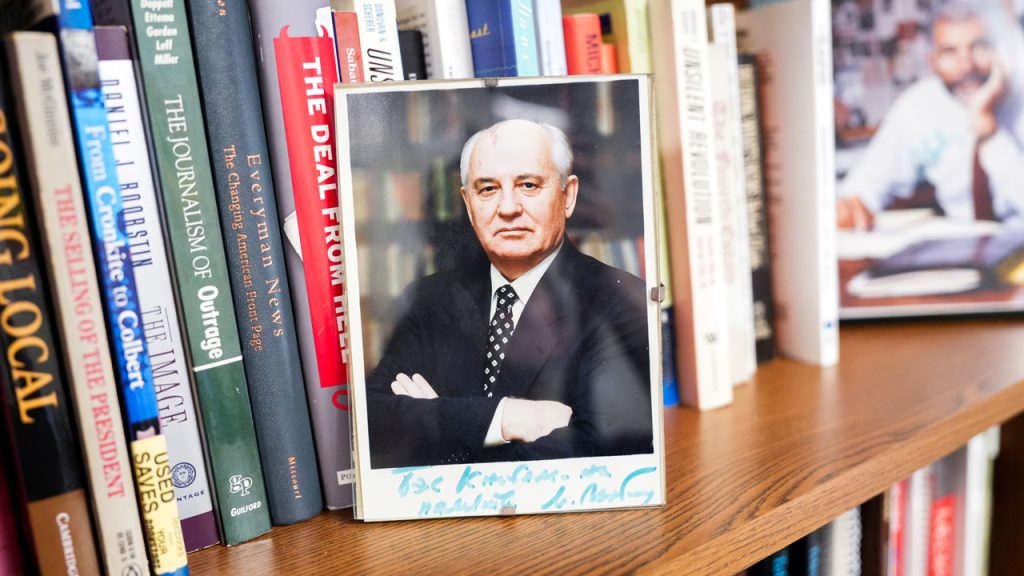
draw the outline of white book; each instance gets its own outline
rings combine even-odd
[[[729,355],[733,385],[745,383],[753,376],[757,368],[749,233],[747,219],[746,174],[743,154],[739,86],[739,73],[734,20],[734,7],[730,4],[715,4],[708,8],[709,27],[713,37],[709,47],[714,108],[713,119],[716,145],[723,252],[723,274],[726,292],[729,333]]]
[[[793,0],[742,12],[736,18],[741,51],[756,53],[762,65],[763,114],[768,188],[773,288],[776,305],[776,342],[780,353],[803,362],[826,366],[838,363],[838,269],[836,251],[835,202],[835,164],[830,4],[828,0]]]
[[[179,314],[154,182],[140,99],[132,59],[127,54],[121,59],[100,57],[98,69],[111,129],[111,142],[117,166],[117,176],[123,190],[130,191],[122,195],[125,213],[132,215],[125,220],[126,231],[134,240],[130,248],[132,268],[139,289],[138,294],[160,416],[162,433],[165,437],[180,518],[195,525],[214,527],[213,504],[184,342],[179,322]],[[187,546],[195,546],[186,529]],[[199,542],[209,546],[211,541],[199,538]]]
[[[331,7],[333,11],[355,12],[358,26],[364,80],[368,82],[401,81],[405,78],[402,64],[398,39],[397,11],[394,0],[331,0]]]
[[[966,466],[964,499],[963,530],[964,538],[961,559],[956,573],[962,576],[981,576],[988,573],[987,560],[990,530],[992,475],[992,464],[998,449],[999,426],[997,426],[972,438],[968,443],[966,449]]]
[[[424,54],[428,79],[449,79],[472,78],[474,74],[465,0],[396,0],[398,27],[403,30],[417,30],[422,33]]]
[[[829,547],[830,553],[829,557],[826,561],[828,568],[822,572],[834,576],[861,576],[861,555],[860,551],[862,536],[862,529],[860,509],[855,508],[836,518],[831,524],[830,536],[831,540]]]
[[[650,3],[652,50],[666,57],[655,59],[656,95],[665,202],[667,211],[676,334],[677,375],[681,401],[706,411],[732,402],[732,384],[728,362],[728,340],[726,303],[723,293],[722,250],[712,113],[705,6],[703,0],[674,0]]]
[[[534,18],[537,35],[538,50],[540,58],[541,74],[545,76],[563,76],[568,74],[567,68],[564,33],[562,22],[562,9],[560,0],[534,0]]]
[[[908,576],[925,576],[927,572],[929,547],[931,502],[933,491],[933,471],[930,465],[913,473],[910,479],[907,500],[904,545],[904,568],[903,575]]]

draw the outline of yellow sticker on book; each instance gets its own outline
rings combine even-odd
[[[187,557],[171,473],[165,437],[160,434],[131,442],[132,462],[148,551],[154,573],[160,575],[177,572],[187,566]]]

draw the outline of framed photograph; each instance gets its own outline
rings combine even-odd
[[[356,475],[356,518],[378,520],[577,511],[664,504],[661,362],[649,77],[635,76],[477,80],[336,86],[337,159],[345,254]]]
[[[1024,3],[1000,0],[896,0],[886,3],[833,0],[833,24],[836,137],[837,211],[841,317],[853,318],[999,312],[1024,309],[1024,65]]]

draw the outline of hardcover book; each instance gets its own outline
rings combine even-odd
[[[475,77],[490,77],[539,76],[541,72],[533,13],[532,0],[466,0],[466,7]]]
[[[31,196],[50,282],[50,294],[56,310],[66,371],[75,404],[101,556],[106,571],[115,574],[149,571],[120,406],[94,260],[79,174],[76,164],[74,137],[69,123],[48,121],[54,116],[66,118],[68,114],[57,51],[53,48],[51,58],[35,61],[33,73],[22,76],[19,104],[23,148],[32,192]]]
[[[602,34],[603,42],[611,44],[615,47],[620,71],[628,73],[648,73],[653,72],[650,40],[649,13],[650,0],[562,0],[564,14],[576,14],[589,13],[598,15],[602,22]]]
[[[166,439],[170,469],[177,501],[186,550],[190,552],[220,543],[190,377],[190,370],[180,325],[178,304],[161,220],[142,107],[127,29],[122,26],[96,26],[94,30],[99,60],[98,69],[111,132],[111,140],[126,217],[124,223],[129,240],[130,261],[138,285],[146,287],[138,293],[144,331],[150,357],[162,432]]]
[[[292,309],[292,299],[285,268],[283,243],[264,127],[249,26],[249,14],[245,0],[230,0],[222,3],[192,2],[190,13],[222,227],[226,243],[236,315],[240,318],[242,349],[271,517],[274,524],[289,524],[305,520],[321,512],[323,505]]]
[[[89,210],[98,276],[109,330],[113,335],[113,363],[122,398],[135,478],[152,569],[158,574],[187,574],[187,558],[172,485],[156,481],[170,475],[166,443],[161,433],[156,399],[133,270],[129,264],[128,238],[123,226],[124,210],[110,139],[110,133],[101,91],[91,11],[88,4],[72,1],[50,7],[60,11],[55,15],[68,84],[69,108],[81,172],[85,205]]]
[[[745,192],[753,305],[753,313],[756,357],[759,364],[775,357],[774,303],[772,293],[771,268],[771,249],[764,163],[758,65],[756,55],[742,54],[739,58],[740,103]]]
[[[453,79],[474,77],[473,65],[465,0],[395,0],[399,30],[419,30],[422,34],[427,77],[433,79]]]
[[[563,76],[568,74],[566,58],[566,45],[562,23],[562,8],[560,0],[533,0],[533,6],[541,74],[545,76]]]
[[[7,478],[15,479],[8,456],[6,440],[0,444],[0,572],[7,574],[20,574],[25,572],[26,568],[22,548],[22,532],[16,524],[17,518],[12,497],[16,496],[16,491]],[[0,420],[6,428],[5,415],[0,414]],[[0,109],[4,106],[0,102]]]
[[[660,329],[656,256],[650,82],[644,75],[601,78],[470,80],[431,84],[337,85],[338,169],[345,243],[348,317],[353,324],[351,368],[357,467],[357,518],[375,520],[576,511],[661,505],[664,501]],[[448,107],[457,111],[421,139],[406,132],[407,115],[413,110]],[[441,164],[460,167],[457,175],[428,186],[410,186],[409,182],[428,182],[439,155]],[[428,217],[439,198],[458,200],[444,220]],[[609,110],[599,115],[591,104],[604,92],[610,100]],[[612,133],[602,133],[605,114],[612,116]]]
[[[954,240],[997,236],[1024,223],[1024,144],[1024,72],[1017,63],[1024,59],[1024,5],[995,1],[917,3],[911,0],[899,0],[879,6],[833,1],[832,33],[834,38],[833,75],[835,98],[834,139],[837,151],[834,170],[841,318],[867,318],[1021,310],[1023,279],[985,272],[986,277],[999,276],[997,281],[947,284],[947,275],[938,272],[899,292],[861,290],[863,274],[883,259],[903,259],[931,240],[932,251],[944,245],[953,259],[962,245]],[[892,46],[891,54],[868,48],[875,46]]]
[[[8,95],[4,92],[0,106],[0,235],[3,239],[5,257],[0,259],[0,314],[0,346],[5,352],[0,360],[3,401],[12,446],[14,475],[25,514],[27,538],[33,550],[37,568],[41,574],[98,573],[100,568],[91,526],[80,449],[73,427],[63,373],[59,363],[61,349],[55,335],[55,317],[44,294],[47,286],[37,258],[40,253],[22,191],[24,183],[14,152],[14,142],[7,114]],[[36,63],[45,61],[52,70],[59,70],[56,42],[51,34],[36,32],[16,32],[7,36],[5,46],[10,63],[9,74],[0,74],[0,84],[13,81],[21,99],[43,100],[45,96],[36,90]]]
[[[364,80],[372,82],[389,81],[397,81],[405,79],[400,50],[396,9],[394,0],[331,0],[332,11],[355,13],[358,27]]]
[[[258,49],[261,94],[280,223],[286,238],[285,254],[300,351],[325,503],[331,510],[353,505],[348,377],[345,367],[349,353],[347,311],[344,302],[344,277],[341,273],[344,257],[335,189],[332,94],[330,88],[336,80],[335,53],[331,39],[319,36],[314,16],[321,3],[317,0],[305,0],[287,5],[271,0],[256,0],[251,3],[252,20]],[[299,140],[292,146],[292,129],[286,130],[286,123],[301,123],[295,138],[308,138],[316,141]],[[307,103],[307,79],[312,92]]]
[[[185,8],[181,0],[168,0],[157,3],[141,0],[132,0],[131,9],[156,159],[156,171],[160,178],[165,221],[172,233],[168,235],[184,320],[183,324],[190,351],[199,404],[224,543],[231,545],[246,541],[268,531],[271,525],[237,326],[233,307],[223,239],[221,235],[211,168]]]
[[[735,385],[749,381],[756,370],[756,359],[753,302],[746,206],[745,166],[742,160],[742,132],[739,96],[739,77],[733,5],[729,4],[715,4],[707,8],[709,32],[713,35],[708,50],[710,66],[712,105],[712,125],[715,136],[716,167],[718,171],[719,201],[721,224],[723,281],[728,304],[729,358],[731,378]]]
[[[771,258],[777,350],[782,354],[807,363],[828,366],[838,363],[838,286],[836,250],[833,112],[831,73],[831,15],[828,0],[795,0],[740,12],[736,17],[740,51],[756,53],[761,64],[762,115],[765,138],[765,162],[772,247]]]
[[[565,41],[567,75],[599,74],[602,72],[601,43],[601,24],[599,16],[595,14],[577,14],[562,16],[563,30]]]
[[[659,136],[671,263],[678,384],[682,403],[705,410],[732,403],[732,383],[728,357],[727,309],[723,291],[722,250],[716,163],[708,61],[705,6],[701,0],[676,0],[652,5],[652,40],[655,51],[673,56],[654,60],[659,81],[655,83],[660,125]]]

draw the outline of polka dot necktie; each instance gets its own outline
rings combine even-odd
[[[484,391],[488,397],[493,397],[495,383],[505,356],[505,350],[514,330],[512,307],[518,297],[510,284],[506,284],[497,290],[497,305],[489,327],[487,341],[487,350],[484,377]]]

